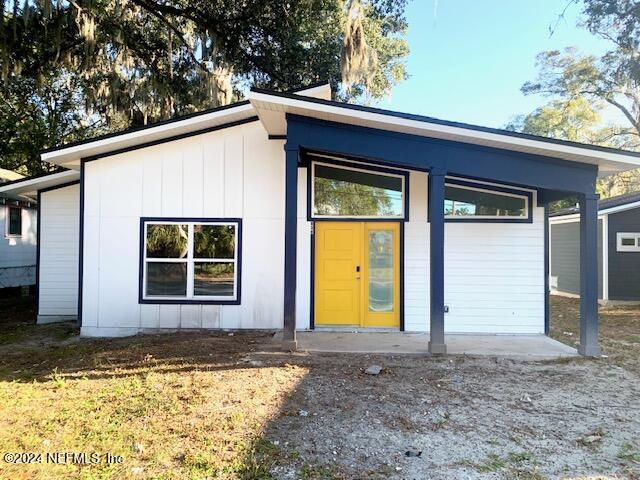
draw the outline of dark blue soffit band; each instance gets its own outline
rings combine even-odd
[[[326,121],[287,113],[287,145],[330,153],[371,159],[389,165],[420,170],[442,169],[448,174],[533,188],[582,193],[594,193],[598,167],[593,165],[567,161],[550,157],[444,140]]]

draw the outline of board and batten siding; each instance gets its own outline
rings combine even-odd
[[[577,220],[568,222],[550,223],[550,282],[552,290],[564,293],[579,295],[580,291],[580,222]],[[598,218],[598,298],[603,299],[603,266],[602,257],[603,253],[602,242],[603,220]]]
[[[78,304],[79,219],[79,185],[77,184],[48,191],[42,192],[40,196],[40,248],[38,302],[38,323],[44,323],[77,318]]]
[[[617,232],[634,233],[640,232],[640,207],[619,212],[608,214],[608,240],[609,300],[626,301],[640,301],[640,252],[617,252]]]
[[[283,303],[284,227],[284,153],[281,141],[270,141],[259,122],[246,124],[111,156],[85,163],[84,256],[82,334],[90,336],[113,336],[134,334],[140,331],[164,329],[226,328],[274,329],[282,327]],[[140,304],[138,300],[140,232],[140,217],[242,218],[241,305],[200,305]]]

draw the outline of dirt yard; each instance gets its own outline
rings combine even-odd
[[[640,479],[640,359],[637,354],[640,342],[640,309],[603,313],[603,344],[607,358],[596,360],[579,359],[545,362],[527,362],[493,358],[282,354],[270,334],[184,333],[99,341],[80,339],[73,325],[38,326],[8,320],[3,311],[0,339],[0,453],[43,452],[42,463],[14,464],[0,459],[0,478],[165,479],[241,478],[246,479],[349,479],[353,478],[442,479],[481,479],[608,478]],[[553,299],[554,334],[573,344],[576,300]],[[46,452],[86,452],[87,464],[73,464],[73,456],[56,465],[47,460]],[[366,375],[363,370],[374,364],[384,367],[379,375]],[[106,464],[106,454],[123,460]],[[99,455],[95,464],[89,462],[91,452]]]

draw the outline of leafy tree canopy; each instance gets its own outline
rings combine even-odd
[[[528,115],[516,118],[508,127],[514,130],[568,140],[632,150],[640,149],[640,2],[629,0],[570,0],[566,5],[565,9],[574,4],[580,5],[582,9],[581,25],[594,34],[611,41],[612,48],[602,56],[582,55],[574,48],[567,48],[563,51],[548,51],[540,53],[537,60],[539,70],[537,78],[523,85],[522,90],[525,94],[540,94],[549,98],[549,102]],[[601,196],[607,197],[640,189],[640,171],[632,171],[599,180],[598,189]],[[605,108],[617,110],[626,121],[619,124],[604,125],[601,114]]]
[[[394,85],[406,78],[404,59],[409,52],[405,36],[407,25],[404,13],[407,0],[303,0],[288,2],[276,0],[38,0],[2,1],[3,16],[0,25],[0,114],[10,130],[21,129],[17,136],[3,135],[0,146],[0,166],[17,169],[25,173],[38,173],[48,167],[39,165],[36,153],[43,148],[134,125],[139,125],[233,102],[250,86],[285,90],[328,79],[341,99],[354,102],[366,102],[388,94]]]

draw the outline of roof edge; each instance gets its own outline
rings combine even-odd
[[[296,100],[328,106],[381,115],[432,124],[498,135],[571,147],[633,157],[640,158],[640,152],[601,146],[529,134],[502,129],[439,119],[438,118],[360,105],[302,96],[293,93],[279,92],[254,87],[249,90],[255,93]]]

